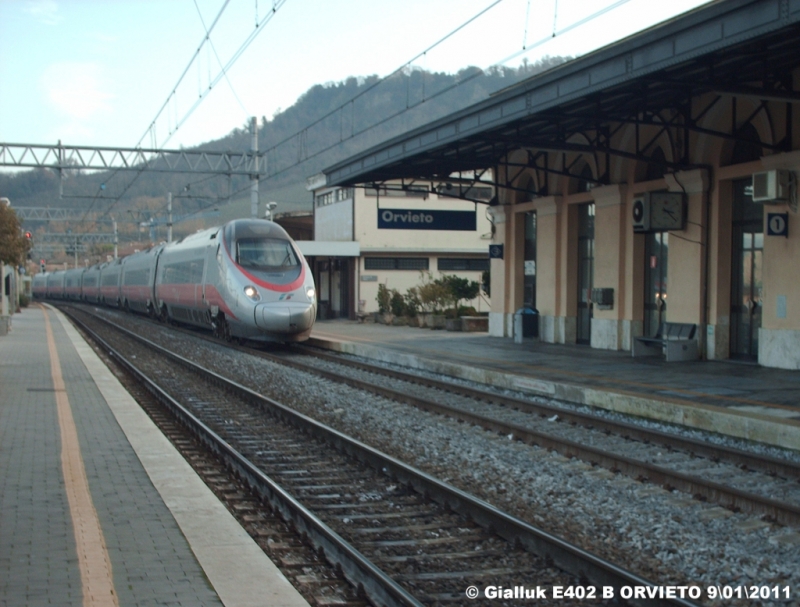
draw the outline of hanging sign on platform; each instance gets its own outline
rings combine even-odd
[[[476,231],[476,211],[419,210],[415,209],[378,209],[378,229],[444,230],[467,231]]]

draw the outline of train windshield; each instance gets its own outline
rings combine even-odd
[[[236,241],[236,262],[244,268],[257,271],[272,272],[280,272],[300,268],[300,261],[290,242],[284,239],[256,238],[251,239],[240,239]]]

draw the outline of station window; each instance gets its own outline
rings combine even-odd
[[[325,206],[342,201],[352,199],[354,190],[353,188],[337,188],[337,189],[321,194],[315,196],[315,203],[317,207]]]
[[[353,188],[340,188],[335,191],[335,200],[340,201],[347,200],[353,198]]]
[[[325,206],[334,203],[334,192],[327,192],[327,193],[319,195],[315,197],[316,206],[320,207],[321,206]]]
[[[489,258],[439,258],[437,262],[437,269],[440,271],[484,271],[489,270]]]
[[[407,186],[403,188],[399,184],[391,187],[382,186],[375,188],[365,188],[365,194],[372,197],[380,195],[382,197],[413,198],[418,198],[427,199],[430,190],[425,186]]]
[[[429,270],[429,258],[399,258],[377,257],[366,257],[364,260],[364,266],[365,270]]]

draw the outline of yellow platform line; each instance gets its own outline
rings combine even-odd
[[[60,362],[47,310],[43,309],[51,367],[51,372],[55,392],[62,447],[61,462],[73,526],[82,585],[84,607],[118,607],[118,600],[113,581],[112,568],[101,525],[90,493],[76,428],[62,375]]]

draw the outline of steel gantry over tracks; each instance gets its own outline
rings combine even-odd
[[[0,143],[0,166],[23,168],[78,169],[93,170],[121,170],[195,173],[252,176],[261,173],[259,152],[222,152],[201,150],[124,148],[63,145],[59,143],[54,145],[15,143]]]

